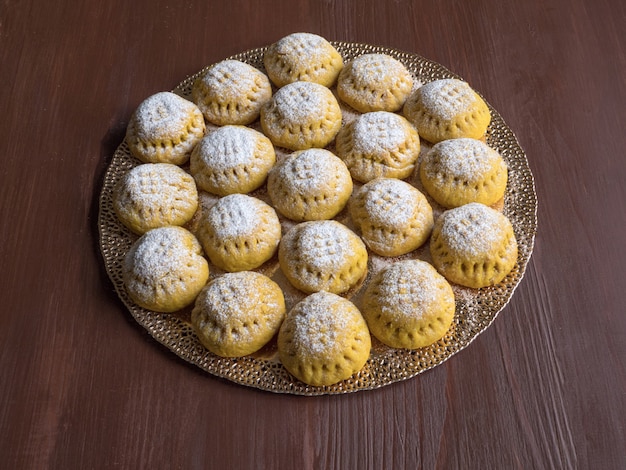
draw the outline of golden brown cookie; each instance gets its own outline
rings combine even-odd
[[[191,152],[199,140],[203,137],[205,130],[205,123],[201,112],[195,104],[171,92],[160,92],[149,97],[140,104],[131,116],[126,133],[126,142],[132,155],[144,163],[170,163],[178,165],[184,164],[189,158]]]
[[[265,181],[269,172],[276,160],[274,148],[270,140],[258,131],[247,127],[226,125],[207,134],[193,150],[190,160],[190,171],[200,189],[215,194],[223,196],[236,193],[248,193],[260,187]]]
[[[264,133],[275,145],[293,150],[302,150],[314,147],[323,148],[334,139],[342,124],[342,113],[336,98],[328,88],[312,82],[294,82],[278,90],[272,98],[261,110],[261,124]]]
[[[207,255],[213,264],[224,270],[233,272],[255,269],[270,259],[276,251],[281,237],[281,228],[279,220],[274,209],[259,199],[241,194],[233,194],[221,198],[202,215],[198,230],[198,237]]]
[[[268,47],[263,59],[265,68],[272,82],[279,87],[298,81],[314,82],[327,87],[333,86],[343,66],[343,59],[336,49],[325,39],[317,35],[309,33],[293,33],[281,39]]]
[[[420,142],[418,133],[410,123],[402,116],[384,111],[379,111],[360,115],[341,129],[336,138],[336,153],[347,165],[353,178],[364,183],[379,177],[386,177],[403,179],[411,175],[414,170],[420,151]]]
[[[196,300],[191,319],[195,331],[202,344],[211,352],[221,357],[239,357],[251,354],[262,348],[277,334],[286,312],[284,298],[281,288],[273,281],[264,275],[249,270],[235,273],[227,273],[209,283],[201,292]]]
[[[282,215],[296,221],[331,219],[343,209],[351,195],[353,187],[351,176],[343,161],[326,149],[308,149],[291,154],[279,162],[271,171],[268,178],[268,192],[274,206]]]
[[[404,107],[404,114],[415,126],[420,136],[431,143],[436,143],[444,140],[465,137],[479,139],[485,135],[491,120],[489,108],[483,100],[467,83],[457,79],[441,79],[426,84],[417,89],[407,100]]]
[[[181,226],[190,221],[198,208],[198,195],[195,183],[192,177],[178,166],[164,163],[142,164],[130,170],[120,179],[113,192],[113,207],[116,214],[122,223],[135,233],[142,234],[151,229],[171,225]]]
[[[324,290],[330,292],[339,294],[347,291],[359,283],[364,277],[367,271],[367,263],[368,257],[366,247],[358,236],[344,225],[333,220],[326,221],[313,221],[301,223],[292,228],[284,235],[279,247],[279,261],[282,271],[293,286],[304,292],[310,293]]]
[[[398,256],[413,251],[425,243],[431,232],[433,224],[433,211],[426,198],[419,190],[402,180],[387,178],[380,178],[371,181],[364,185],[356,191],[350,202],[350,212],[353,222],[361,233],[361,237],[367,246],[376,253],[383,256]]]
[[[290,373],[303,382],[316,386],[331,385],[347,379],[362,369],[367,361],[371,347],[371,338],[366,323],[357,307],[349,300],[328,292],[319,292],[309,296],[294,306],[288,314],[280,329],[278,339],[278,351],[281,362]]]
[[[123,278],[126,289],[131,299],[140,307],[159,312],[173,312],[193,303],[196,297],[208,280],[209,272],[208,263],[202,255],[202,248],[192,233],[183,228],[174,226],[153,229],[141,236],[133,245],[125,257],[123,265]]]
[[[204,72],[194,83],[192,90],[192,99],[199,107],[207,121],[216,125],[246,125],[251,123],[259,117],[261,107],[271,98],[272,92],[270,81],[264,73],[249,64],[236,60],[225,60],[214,65]]]
[[[467,287],[478,288],[498,284],[511,272],[517,260],[518,247],[511,223],[503,214],[480,203],[471,203],[444,212],[435,222],[430,244],[430,249],[434,265],[440,273],[450,281]]]
[[[419,260],[402,260],[381,270],[372,280],[368,286],[363,297],[362,312],[373,335],[383,343],[394,348],[415,349],[431,345],[443,337],[451,326],[455,311],[455,297],[450,284],[429,263]]]
[[[424,155],[420,162],[419,173],[422,184],[430,196],[441,205],[447,208],[457,207],[472,202],[477,202],[487,205],[494,204],[502,199],[506,189],[508,172],[506,164],[500,154],[486,144],[478,140],[467,138],[460,138],[442,141],[434,145],[431,150]]]
[[[349,62],[339,74],[337,86],[337,91],[339,98],[353,108],[363,113],[375,111],[385,111],[394,112],[401,109],[413,88],[413,77],[404,65],[399,61],[388,55],[379,53],[362,54]]]

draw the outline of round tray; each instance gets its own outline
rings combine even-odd
[[[331,386],[315,387],[302,383],[289,374],[277,358],[275,340],[254,355],[238,358],[221,358],[207,351],[197,339],[190,323],[190,308],[172,314],[149,311],[134,304],[125,291],[122,275],[122,261],[137,237],[122,225],[114,213],[112,195],[115,185],[126,172],[140,163],[132,155],[124,142],[116,150],[106,172],[100,196],[99,226],[101,250],[107,272],[117,293],[134,318],[154,338],[180,357],[209,373],[246,386],[273,392],[307,395],[338,394],[373,389],[411,378],[440,364],[470,344],[479,334],[487,329],[510,299],[521,280],[532,252],[537,222],[536,216],[537,202],[533,178],[526,157],[515,136],[494,108],[489,105],[492,118],[487,134],[487,143],[501,154],[508,165],[509,179],[501,211],[512,221],[519,248],[518,260],[512,272],[499,285],[481,289],[469,289],[454,285],[456,309],[453,325],[444,338],[431,346],[415,350],[392,349],[373,339],[370,357],[362,370],[351,378]],[[442,66],[417,55],[386,48],[354,43],[332,42],[346,62],[357,56],[367,53],[382,53],[390,55],[404,64],[418,82],[424,83],[443,78],[460,78]],[[266,46],[238,54],[229,58],[240,60],[263,70],[263,57]],[[189,98],[193,82],[206,68],[187,78],[173,91]],[[407,256],[415,258],[429,260],[427,245]],[[442,211],[433,203],[435,213]],[[370,257],[370,263],[376,263],[376,257]]]

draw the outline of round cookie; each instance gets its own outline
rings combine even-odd
[[[293,33],[281,39],[268,47],[263,59],[264,65],[270,79],[278,88],[297,81],[304,81],[313,82],[328,87],[334,84],[343,66],[343,59],[336,49],[325,39],[317,35],[309,33]]]
[[[246,125],[251,123],[259,117],[260,109],[272,96],[271,84],[267,76],[262,72],[249,64],[236,60],[224,60],[214,65],[204,72],[194,83],[192,89],[192,99],[200,109],[207,121],[216,125]]]
[[[413,77],[407,69],[401,62],[386,54],[374,53],[370,54],[364,54],[354,59],[346,65],[339,75],[337,85],[337,92],[340,99],[353,108],[360,112],[385,111],[394,112],[401,109],[413,88]]]
[[[198,237],[207,255],[213,264],[226,271],[232,272],[250,270],[260,266],[271,258],[275,253],[281,237],[281,228],[279,220],[274,209],[259,199],[241,194],[234,194],[221,198],[202,215],[198,229]]]
[[[353,178],[364,183],[379,177],[386,177],[403,179],[411,175],[414,170],[420,151],[420,141],[418,133],[414,128],[404,117],[390,112],[380,111],[360,115],[341,129],[336,138],[336,153],[347,165]]]
[[[144,163],[170,163],[178,165],[186,163],[193,148],[203,136],[205,131],[205,123],[201,112],[195,104],[171,92],[159,92],[145,99],[132,114],[127,129],[125,139],[132,155]]]
[[[248,193],[260,187],[265,181],[268,173],[275,163],[276,159],[274,148],[270,140],[258,131],[247,127],[226,125],[211,132],[203,138],[193,150],[190,160],[190,171],[200,189],[221,196],[237,193]]]
[[[135,233],[142,234],[151,229],[171,225],[185,225],[194,215],[198,206],[198,195],[195,183],[192,177],[178,166],[164,163],[141,164],[131,169],[120,180],[113,191],[113,207],[117,216],[123,224]]]
[[[308,149],[291,154],[279,162],[271,171],[268,178],[268,192],[274,206],[282,215],[296,221],[331,219],[343,209],[351,195],[353,187],[351,175],[343,161],[329,151],[322,149]]]
[[[200,341],[210,352],[222,357],[239,357],[251,354],[259,350],[271,340],[278,331],[286,313],[285,303],[282,291],[276,283],[266,276],[252,271],[244,271],[235,273],[227,273],[209,283],[197,297],[191,317],[191,322]]]
[[[481,141],[468,138],[460,138],[442,141],[436,144],[421,159],[419,169],[419,176],[424,187],[430,196],[441,205],[447,208],[457,207],[472,202],[477,202],[487,205],[494,204],[502,199],[506,189],[508,173],[506,163],[499,153]]]
[[[342,113],[336,98],[329,89],[316,83],[299,81],[289,84],[278,90],[271,99],[261,110],[261,124],[264,134],[270,138],[274,145],[293,150],[302,150],[314,147],[323,148],[334,139],[342,124]]]
[[[278,336],[278,354],[283,365],[290,373],[300,380],[310,385],[319,386],[331,385],[347,379],[362,369],[366,363],[371,349],[371,338],[365,320],[355,305],[348,300],[329,292],[319,292],[305,298],[291,309],[281,327]]]
[[[303,222],[290,229],[282,238],[278,252],[280,266],[283,272],[292,285],[303,292],[309,293],[321,291],[326,291],[338,294],[344,293],[359,283],[364,277],[367,271],[367,263],[368,257],[366,247],[358,236],[344,225],[333,220]]]
[[[374,252],[383,256],[397,256],[411,252],[425,243],[431,232],[433,224],[433,211],[426,198],[419,190],[402,180],[386,178],[379,178],[369,182],[357,190],[351,200],[349,207],[352,220],[357,227],[365,244]]]
[[[209,268],[199,243],[192,233],[181,227],[172,226],[153,229],[145,233],[132,245],[123,262],[123,280],[128,294],[135,303],[144,308],[159,312],[173,312],[193,303],[198,294],[206,284],[209,274]]]
[[[482,98],[465,82],[457,79],[441,79],[426,84],[417,89],[407,100],[403,109],[404,114],[415,126],[420,136],[431,143],[436,143],[444,140],[465,137],[479,139],[485,135],[491,120],[489,108]]]
[[[362,312],[373,335],[383,343],[394,348],[415,349],[431,345],[443,337],[451,326],[455,311],[455,298],[451,285],[429,263],[419,260],[403,260],[384,268],[373,278],[365,292],[362,303]]]
[[[518,247],[511,222],[503,214],[480,203],[471,203],[444,212],[435,222],[430,244],[430,249],[434,265],[440,273],[450,281],[467,287],[478,288],[498,284],[511,272],[517,260]]]

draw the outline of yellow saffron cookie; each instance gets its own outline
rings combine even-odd
[[[280,329],[278,337],[278,351],[280,360],[286,369],[299,380],[310,385],[319,386],[331,385],[351,377],[365,366],[371,350],[371,339],[366,322],[357,307],[349,300],[328,292],[319,292],[306,297],[289,311]]]
[[[363,297],[362,312],[373,335],[383,343],[394,348],[415,349],[431,345],[443,337],[451,326],[455,311],[455,297],[450,284],[429,263],[419,260],[403,260],[384,268],[372,279]]]
[[[171,92],[161,92],[153,95],[144,100],[137,108],[132,115],[127,128],[125,140],[132,155],[144,163],[170,163],[178,165],[186,163],[194,147],[203,136],[205,131],[205,123],[201,112],[195,104]]]
[[[281,227],[277,214],[273,208],[259,199],[241,194],[234,194],[221,198],[202,215],[198,229],[198,237],[207,255],[213,264],[222,269],[230,272],[250,270],[260,266],[271,258],[276,252],[281,236]]]
[[[401,62],[386,54],[373,53],[359,56],[348,63],[340,73],[337,84],[337,92],[340,99],[353,108],[363,113],[374,111],[387,111],[394,112],[401,109],[413,89],[413,77],[407,69]]]
[[[404,117],[390,112],[379,111],[360,115],[341,129],[336,138],[336,153],[347,165],[353,178],[364,183],[379,177],[405,178],[411,175],[414,170],[420,151],[420,141],[418,133],[415,129]]]
[[[260,187],[265,181],[269,172],[276,160],[274,148],[270,140],[258,131],[247,127],[227,125],[208,133],[193,150],[190,160],[190,171],[200,189],[214,194],[223,196],[236,193],[248,193]]]
[[[147,309],[160,312],[174,312],[193,303],[200,291],[206,284],[209,274],[208,263],[202,255],[202,250],[198,241],[192,233],[181,227],[172,226],[153,229],[145,233],[134,243],[124,259],[123,268],[123,278],[126,289],[131,299],[138,305]]]
[[[343,161],[326,149],[308,149],[291,154],[279,162],[271,171],[268,178],[268,192],[274,206],[282,215],[296,221],[331,219],[343,209],[351,195],[353,187],[351,175]]]
[[[122,223],[135,233],[142,234],[151,229],[171,225],[184,225],[193,217],[198,207],[198,195],[196,185],[192,177],[178,166],[164,163],[142,164],[130,170],[120,179],[113,192],[113,207],[116,214]]]
[[[421,181],[429,195],[442,206],[449,208],[460,206],[472,202],[477,202],[491,206],[503,198],[506,189],[508,173],[506,163],[498,152],[479,140],[467,138],[461,138],[442,141],[434,145],[431,150],[422,157],[419,168],[419,174]]]
[[[334,84],[343,66],[343,59],[336,49],[325,39],[317,35],[309,33],[293,33],[270,45],[264,55],[263,62],[269,77],[278,88],[297,81],[305,81],[318,83],[329,88]]]
[[[339,294],[347,291],[362,281],[367,271],[367,263],[368,257],[366,247],[358,236],[344,225],[334,220],[303,222],[290,229],[282,238],[279,248],[279,261],[282,271],[293,286],[302,291],[309,293],[321,291],[326,291]]]
[[[313,147],[322,148],[329,144],[335,137],[342,124],[342,113],[336,98],[329,89],[316,83],[299,81],[292,83],[283,87],[276,92],[272,98],[261,110],[261,124],[264,133],[275,145],[293,150],[302,150]]]
[[[235,273],[227,273],[209,283],[201,292],[196,300],[190,320],[201,343],[211,352],[221,357],[239,357],[251,354],[262,348],[277,334],[286,312],[284,298],[281,288],[267,276],[251,271],[244,271]]]
[[[479,139],[485,135],[491,120],[489,108],[482,98],[465,82],[457,79],[441,79],[426,84],[417,89],[407,100],[404,107],[404,114],[415,126],[420,136],[431,143],[436,143],[444,140],[465,137]]]
[[[216,125],[246,125],[251,123],[259,117],[261,107],[271,98],[272,92],[270,81],[264,73],[249,64],[236,60],[225,60],[212,66],[195,81],[192,90],[192,100],[197,104],[207,121]]]
[[[440,273],[450,281],[467,287],[478,288],[498,284],[511,272],[517,260],[518,247],[511,223],[505,215],[480,203],[470,203],[444,212],[435,222],[430,244],[430,249],[434,265]]]
[[[383,256],[397,256],[411,252],[425,243],[431,233],[433,224],[433,211],[426,198],[419,190],[402,180],[387,178],[379,178],[369,182],[357,190],[350,201],[349,209],[353,222],[357,227],[365,244],[374,252]]]

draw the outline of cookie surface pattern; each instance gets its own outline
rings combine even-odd
[[[270,140],[261,133],[251,128],[243,126],[226,125],[211,132],[203,138],[193,150],[190,160],[190,171],[200,189],[221,196],[237,193],[248,193],[260,187],[265,181],[269,172],[276,160],[275,150]]]
[[[356,306],[349,300],[328,292],[318,292],[307,297],[291,309],[280,329],[278,339],[278,350],[281,361],[289,372],[300,380],[308,384],[317,386],[330,385],[346,379],[362,369],[368,359],[371,347],[370,334],[366,323]]]
[[[125,139],[132,155],[144,163],[170,163],[178,165],[186,163],[193,148],[203,136],[205,131],[205,122],[199,109],[195,104],[172,92],[159,92],[149,97],[140,104],[133,113],[128,124]]]
[[[278,331],[286,312],[284,298],[281,288],[267,276],[251,271],[244,271],[235,273],[227,273],[210,282],[201,292],[196,301],[192,313],[191,320],[197,335],[201,342],[208,350],[221,357],[239,357],[256,352],[270,341]]]
[[[147,309],[159,312],[173,312],[191,304],[208,280],[209,272],[208,264],[202,253],[200,244],[192,233],[181,227],[163,227],[148,231],[134,243],[124,259],[123,272],[124,284],[129,295],[135,303]]]
[[[353,185],[350,173],[343,161],[326,149],[309,149],[302,151],[295,152],[282,160],[271,170],[268,180],[268,193],[275,208],[286,217],[296,221],[331,219],[339,213],[347,203],[352,193]]]

